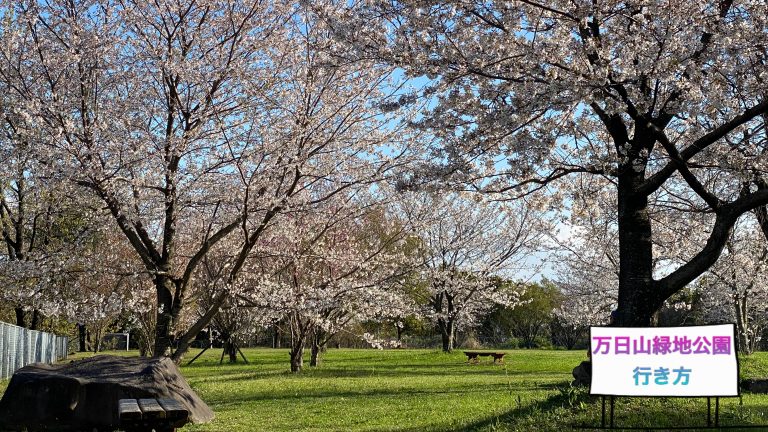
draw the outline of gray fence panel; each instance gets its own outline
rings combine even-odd
[[[6,330],[5,326],[0,325],[0,378],[7,376],[8,362],[7,360],[8,356],[7,347],[7,343],[5,335],[6,334]]]
[[[43,339],[44,335],[40,332],[34,332],[34,355],[32,361],[36,363],[43,362],[43,353],[44,355],[43,346]]]
[[[24,367],[31,362],[31,358],[30,354],[32,353],[31,340],[31,332],[26,329],[22,328],[19,332],[20,332],[20,338],[21,344],[17,347],[21,361],[20,367]]]
[[[11,371],[15,371],[19,362],[18,355],[19,353],[18,346],[20,342],[20,333],[18,327],[9,327],[10,333],[10,337],[8,338],[9,344],[9,354],[8,359],[9,365],[8,376],[4,377],[6,378],[11,375]]]
[[[22,328],[17,328],[14,329],[13,335],[12,346],[13,349],[11,354],[12,358],[12,370],[14,371],[24,366],[25,359],[24,350],[24,345],[26,340],[25,333]]]
[[[29,364],[42,362],[47,363],[52,363],[59,360],[66,359],[68,352],[68,337],[32,330],[28,330],[8,323],[0,322],[0,379],[7,379],[18,369]]]
[[[4,363],[4,373],[3,378],[6,378],[11,375],[14,366],[13,361],[15,357],[14,353],[15,347],[14,343],[16,330],[3,325],[4,329],[5,348]]]
[[[34,356],[34,336],[33,331],[24,329],[23,334],[24,332],[24,343],[23,349],[24,357],[24,363],[22,367],[33,362]]]

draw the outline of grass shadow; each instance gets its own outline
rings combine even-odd
[[[586,389],[572,388],[568,382],[541,385],[559,391],[545,399],[526,404],[518,398],[514,402],[517,407],[498,416],[487,417],[481,420],[458,427],[447,427],[428,429],[435,432],[484,431],[522,431],[535,430],[540,431],[585,430],[597,430],[601,425],[601,397],[591,396]],[[686,430],[716,430],[712,428],[707,428],[706,398],[616,398],[615,407],[615,430],[654,428],[649,430],[662,430],[673,427],[691,427]],[[727,404],[721,402],[720,425],[730,431],[745,431],[768,430],[768,405],[741,406],[736,399]],[[610,405],[606,397],[606,422],[608,422]],[[410,432],[423,432],[427,429],[413,428],[404,430]],[[712,401],[712,422],[714,422],[714,401]]]
[[[241,404],[248,405],[255,402],[268,401],[291,401],[312,400],[316,402],[321,399],[333,399],[348,400],[354,398],[372,398],[401,399],[405,397],[420,397],[434,395],[444,395],[448,394],[455,396],[478,393],[477,389],[472,387],[432,388],[427,389],[398,387],[392,388],[362,388],[356,391],[332,389],[320,387],[313,389],[303,389],[297,393],[293,387],[282,390],[272,390],[268,392],[254,392],[246,395],[240,394],[236,401],[225,397],[208,396],[207,401],[220,405],[237,405]],[[484,384],[483,391],[490,393],[504,392],[508,387],[507,383]],[[542,389],[533,386],[518,389],[533,391]]]
[[[368,376],[372,374],[386,376],[416,375],[431,376],[441,376],[446,374],[475,375],[496,375],[500,374],[515,375],[522,375],[564,373],[559,371],[535,370],[522,370],[509,365],[498,364],[474,365],[463,362],[446,362],[437,364],[407,363],[394,363],[375,362],[358,365],[348,361],[342,362],[327,361],[322,363],[319,367],[312,367],[306,366],[299,375],[336,377],[355,376],[361,375]],[[193,374],[197,371],[208,372],[211,367],[224,374],[237,373],[256,373],[269,370],[271,372],[282,369],[283,372],[290,373],[288,360],[261,361],[246,364],[241,362],[233,364],[226,363],[220,364],[208,361],[186,365],[181,368],[189,374]]]

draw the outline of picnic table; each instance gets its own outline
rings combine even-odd
[[[145,399],[120,399],[118,406],[118,413],[121,430],[132,432],[173,432],[176,428],[181,427],[187,423],[189,416],[189,412],[178,400],[167,398],[152,399],[147,398]]]
[[[464,351],[464,353],[467,357],[467,363],[474,364],[480,363],[479,357],[493,357],[493,364],[503,364],[504,360],[503,359],[506,353],[504,352],[473,351]]]

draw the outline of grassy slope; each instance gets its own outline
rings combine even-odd
[[[218,415],[212,424],[187,426],[182,431],[247,431],[258,430],[281,431],[503,431],[551,431],[571,428],[575,424],[598,424],[600,412],[599,400],[567,386],[573,366],[584,358],[583,351],[510,351],[505,366],[487,364],[467,365],[461,351],[449,355],[427,350],[330,350],[319,369],[310,368],[298,375],[288,373],[288,350],[246,349],[251,364],[218,365],[219,350],[210,350],[194,364],[181,369],[192,385]],[[618,398],[616,404],[617,424],[636,426],[703,425],[706,418],[706,401],[702,399],[660,399]],[[768,395],[745,394],[741,406],[739,398],[721,400],[721,424],[768,424]],[[759,353],[742,361],[742,374],[746,377],[768,377],[768,353]],[[6,386],[0,381],[0,391]]]

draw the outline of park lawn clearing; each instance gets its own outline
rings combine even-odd
[[[288,350],[244,350],[252,365],[218,365],[218,352],[214,351],[182,370],[190,383],[217,414],[217,419],[210,425],[198,425],[192,430],[249,430],[256,425],[261,430],[282,431],[320,431],[461,430],[487,417],[496,417],[508,412],[514,401],[515,395],[523,389],[528,397],[545,398],[554,386],[567,380],[569,375],[568,364],[577,363],[584,352],[526,351],[508,358],[506,365],[494,365],[489,362],[472,365],[466,364],[466,357],[460,351],[450,354],[429,350],[328,350],[319,369],[306,367],[301,374],[288,373]]]
[[[599,425],[600,409],[599,397],[589,397],[586,390],[570,388],[571,369],[586,357],[584,351],[509,350],[503,366],[484,361],[477,365],[466,365],[466,357],[460,350],[450,354],[429,350],[329,350],[318,368],[306,367],[301,374],[290,374],[288,349],[243,349],[251,364],[218,364],[221,350],[211,349],[190,366],[182,366],[182,371],[192,386],[217,414],[213,423],[187,426],[182,431],[414,431],[552,431],[570,429],[572,425]],[[616,425],[640,427],[657,426],[698,426],[706,423],[706,400],[701,398],[616,398]],[[768,424],[768,395],[747,394],[740,398],[721,399],[721,425],[751,425]],[[768,353],[758,353],[741,359],[741,374],[747,378],[768,377]],[[191,359],[200,350],[193,350],[186,358]],[[0,391],[8,384],[0,381]]]
[[[220,350],[211,350],[189,367],[181,368],[190,383],[218,415],[212,424],[189,426],[192,431],[245,431],[254,429],[278,431],[507,431],[558,430],[576,424],[598,425],[600,413],[599,398],[589,396],[586,390],[570,388],[571,369],[586,357],[584,351],[510,350],[502,366],[483,361],[478,365],[466,365],[466,357],[460,350],[450,354],[429,350],[328,350],[319,368],[307,367],[300,375],[288,372],[288,350],[249,349],[244,351],[251,364],[218,365]],[[673,399],[617,398],[616,411],[619,424],[638,426],[704,425],[706,421],[706,399]],[[721,400],[721,424],[768,424],[768,395],[744,394],[742,407],[739,398]],[[764,376],[768,368],[768,354],[759,353],[741,361],[743,376]]]

